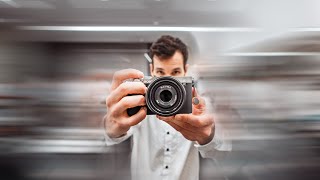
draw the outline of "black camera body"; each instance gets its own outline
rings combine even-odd
[[[169,76],[159,77],[151,77],[147,76],[143,79],[131,79],[125,81],[138,82],[142,82],[147,86],[147,91],[145,95],[147,108],[147,115],[152,115],[156,114],[162,116],[171,116],[177,114],[185,114],[192,113],[192,87],[194,86],[194,82],[192,77],[173,77]],[[127,112],[130,117],[135,114],[139,111],[141,107],[128,108]]]

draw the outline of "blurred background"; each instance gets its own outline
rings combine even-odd
[[[130,179],[130,141],[109,148],[104,145],[101,121],[106,111],[104,101],[109,92],[109,88],[112,76],[115,71],[126,68],[136,68],[148,75],[148,64],[143,55],[154,41],[162,35],[168,34],[179,37],[188,45],[190,53],[190,74],[196,78],[199,91],[212,99],[216,104],[230,104],[240,117],[235,120],[224,119],[222,124],[229,131],[234,150],[222,160],[201,159],[200,179],[260,180],[271,179],[320,179],[320,17],[320,1],[312,0],[182,0],[0,0],[0,179],[46,179],[51,180]]]

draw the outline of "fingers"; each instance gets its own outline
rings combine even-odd
[[[147,112],[147,108],[145,107],[143,107],[138,111],[139,112],[131,116],[127,119],[128,123],[128,125],[132,126],[136,125],[142,121],[144,119],[145,119]]]
[[[145,98],[143,95],[135,95],[133,96],[127,96],[123,98],[117,103],[113,107],[116,113],[119,114],[120,114],[127,110],[127,109],[139,106],[144,106],[146,105]]]
[[[140,71],[133,69],[126,69],[118,71],[114,74],[111,86],[111,91],[112,91],[118,87],[124,80],[132,78],[143,78],[144,76],[144,74]]]
[[[191,131],[193,131],[193,129],[200,128],[210,125],[213,123],[213,118],[210,117],[210,115],[198,116],[187,114],[176,114],[178,115],[167,117],[157,116],[158,119],[168,122],[171,122],[176,124],[182,127]]]
[[[177,118],[173,116],[167,117],[157,116],[157,118],[166,122],[168,122],[173,123],[179,126],[184,129],[191,131],[192,131],[196,128],[198,127],[193,126],[190,124],[180,120],[180,119],[178,120]]]
[[[141,82],[127,82],[120,84],[115,90],[110,93],[106,102],[107,104],[107,106],[109,106],[118,102],[123,98],[128,95],[131,94],[145,94],[147,90],[147,87]]]
[[[194,115],[199,115],[205,112],[206,107],[205,100],[201,97],[198,95],[196,88],[193,87],[192,92],[193,96],[192,101],[193,108],[192,113]]]
[[[200,128],[212,124],[213,120],[213,117],[212,120],[209,116],[211,115],[196,116],[191,114],[179,114],[175,116],[175,120],[178,121],[190,124],[192,126]]]

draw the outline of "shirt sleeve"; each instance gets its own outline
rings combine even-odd
[[[102,124],[101,127],[103,131],[102,131],[104,135],[104,139],[107,146],[109,146],[113,145],[118,144],[126,140],[130,137],[132,136],[133,132],[135,127],[131,127],[126,134],[120,137],[116,138],[112,138],[107,135],[107,130],[105,128],[105,124],[104,126],[106,116],[104,116],[104,117],[101,124]]]

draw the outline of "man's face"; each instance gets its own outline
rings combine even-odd
[[[152,77],[153,76],[159,77],[164,76],[177,76],[175,77],[181,76],[185,76],[188,67],[188,63],[184,69],[183,57],[182,53],[180,51],[176,51],[173,56],[167,59],[159,59],[159,57],[155,55],[154,54],[153,60],[153,64],[154,65],[150,64],[150,69]]]

